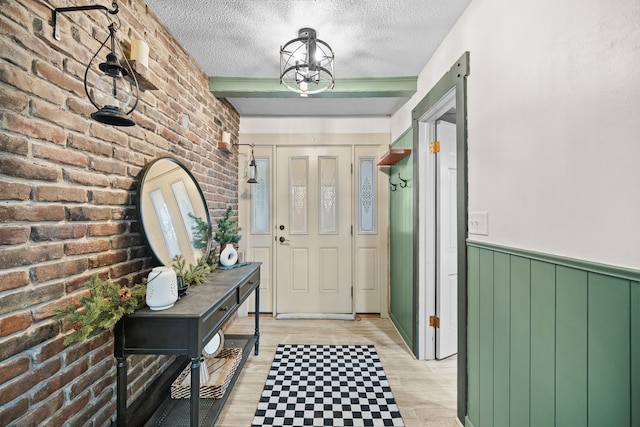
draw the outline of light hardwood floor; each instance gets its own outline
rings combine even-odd
[[[250,355],[231,395],[216,424],[220,427],[250,427],[270,366],[278,344],[374,344],[407,427],[459,427],[456,417],[456,357],[440,361],[418,361],[413,357],[388,319],[367,318],[356,321],[322,320],[276,320],[270,317],[260,317],[260,356]],[[227,328],[226,333],[253,333],[254,318],[238,318]]]

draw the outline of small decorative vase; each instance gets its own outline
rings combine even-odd
[[[172,307],[178,299],[178,288],[176,271],[169,267],[156,267],[148,274],[146,297],[146,303],[151,310],[163,310]]]
[[[232,243],[231,245],[229,242],[225,247],[220,254],[220,258],[219,261],[221,265],[225,266],[229,266],[233,265],[237,262],[238,254]]]

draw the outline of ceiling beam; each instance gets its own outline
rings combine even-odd
[[[417,92],[417,77],[390,77],[388,78],[354,78],[336,79],[334,88],[318,94],[310,95],[310,97],[329,98],[357,98],[380,97],[409,97]],[[279,79],[268,78],[209,77],[209,87],[212,94],[218,98],[299,98],[300,94],[289,91],[285,86],[280,84]]]

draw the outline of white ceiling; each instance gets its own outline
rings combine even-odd
[[[316,30],[319,38],[331,46],[335,54],[336,89],[340,88],[340,78],[375,78],[417,76],[471,0],[146,0],[148,5],[210,77],[243,77],[279,79],[279,47],[297,36],[299,28],[310,27]],[[243,116],[383,116],[393,114],[409,97],[364,97],[360,94],[353,97],[325,98],[305,98],[233,97],[227,98]]]

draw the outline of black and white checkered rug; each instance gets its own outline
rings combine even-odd
[[[280,345],[279,344],[251,427],[270,426],[405,426],[374,345]]]

